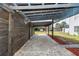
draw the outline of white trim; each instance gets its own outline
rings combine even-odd
[[[37,21],[31,21],[32,23],[43,22],[52,22],[52,20],[41,20]]]
[[[74,4],[69,3],[71,4],[58,4],[50,5],[46,5],[34,6],[10,6],[11,8],[15,10],[18,9],[18,10],[25,9],[39,9],[52,8],[63,8],[64,6],[64,8],[68,7],[72,7],[79,6],[79,4],[75,3],[77,4],[74,3]]]

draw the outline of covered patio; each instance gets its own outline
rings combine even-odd
[[[1,2],[0,7],[1,7],[0,10],[1,15],[0,16],[0,24],[3,25],[3,26],[1,27],[0,27],[2,31],[6,33],[3,33],[0,31],[1,35],[0,34],[1,40],[0,47],[1,51],[0,49],[1,54],[0,55],[11,55],[18,56],[20,55],[25,56],[29,55],[33,56],[31,55],[36,55],[40,56],[42,55],[47,56],[45,55],[55,56],[53,55],[58,56],[58,55],[65,56],[74,56],[75,54],[71,52],[67,49],[65,48],[79,48],[79,46],[77,45],[62,45],[55,41],[53,35],[54,29],[53,24],[57,22],[59,22],[59,21],[64,19],[75,15],[79,13],[79,4],[77,3],[72,3],[74,4],[70,3],[6,3],[8,4],[4,3],[2,4]],[[47,27],[47,34],[42,35],[38,35],[34,34],[34,27],[40,27],[42,26]],[[49,32],[50,28],[49,27],[51,24],[51,37],[49,36]],[[6,25],[5,27],[4,25]],[[2,29],[4,29],[3,31]],[[6,38],[7,36],[7,40]],[[3,42],[5,43],[2,43]]]

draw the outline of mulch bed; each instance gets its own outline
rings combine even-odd
[[[68,44],[58,38],[54,37],[53,36],[53,39],[51,35],[47,35],[50,37],[58,43],[62,45]],[[65,48],[75,54],[77,56],[79,56],[79,48]]]

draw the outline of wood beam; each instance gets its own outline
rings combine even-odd
[[[59,12],[55,12],[45,13],[33,14],[25,15],[28,16],[32,16],[41,15],[52,14],[56,14],[63,13],[63,11]]]
[[[48,12],[53,12],[64,11],[66,9],[54,9],[50,10],[42,10],[36,11],[38,10],[34,11],[24,11],[20,10],[25,14],[32,13],[37,13]]]
[[[79,6],[79,4],[77,3],[71,4],[73,3],[68,3],[70,4],[58,4],[50,5],[46,5],[34,6],[10,6],[12,9],[17,10],[28,9],[26,10],[31,9],[39,9],[52,8],[64,8],[75,7]]]
[[[9,12],[14,13],[13,9],[12,9],[6,4],[0,4],[0,7],[4,9]]]

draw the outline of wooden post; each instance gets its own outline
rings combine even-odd
[[[30,38],[30,22],[29,24],[29,40]]]
[[[35,34],[34,31],[34,27],[32,27],[32,35]]]
[[[9,56],[13,55],[12,50],[12,40],[14,27],[14,22],[12,18],[12,14],[10,12],[9,14],[9,29],[8,42],[8,55],[11,55]]]
[[[52,38],[53,36],[53,18],[52,20]]]
[[[48,27],[48,36],[49,34],[49,25]]]

